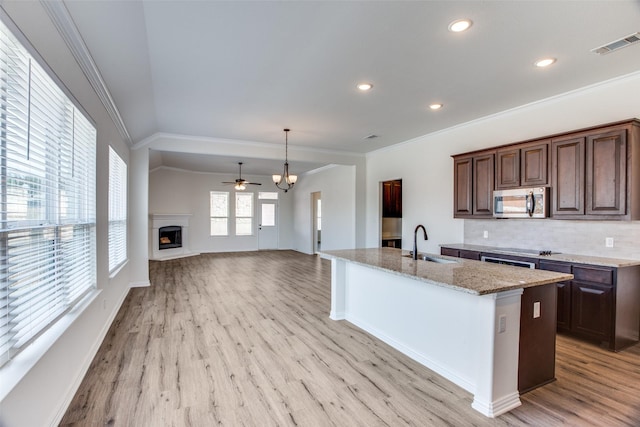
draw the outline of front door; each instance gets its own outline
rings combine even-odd
[[[258,246],[260,250],[274,249],[278,249],[278,232],[277,209],[277,200],[263,199],[259,199],[258,208]]]

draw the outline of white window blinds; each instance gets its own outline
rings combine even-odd
[[[120,266],[127,259],[127,167],[125,163],[119,156],[112,147],[109,147],[109,233],[108,237],[109,251],[109,271],[112,272]]]
[[[253,235],[253,230],[252,222],[253,216],[253,193],[240,193],[236,192],[236,203],[235,207],[236,223],[236,235],[238,236]]]
[[[0,295],[0,365],[6,362],[68,310],[96,284],[95,216],[95,156],[96,130],[4,25],[0,22]]]
[[[228,234],[229,199],[229,192],[224,192],[210,191],[210,235],[213,236],[227,236]]]

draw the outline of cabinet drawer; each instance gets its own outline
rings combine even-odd
[[[563,263],[547,261],[541,260],[539,265],[541,270],[544,270],[564,273],[571,274],[572,272],[572,265],[567,263]]]
[[[459,253],[459,257],[462,258],[474,260],[480,261],[481,256],[480,252],[476,251],[468,250],[460,250]]]
[[[579,280],[609,285],[613,285],[613,269],[605,268],[592,267],[580,266],[574,266],[573,268],[574,280]]]
[[[441,255],[443,255],[455,257],[459,257],[459,250],[450,248],[442,247],[441,248]]]

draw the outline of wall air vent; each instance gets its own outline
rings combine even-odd
[[[596,48],[592,49],[591,51],[600,55],[604,55],[627,46],[634,44],[640,41],[640,32],[636,32],[627,36],[609,43],[603,46]]]

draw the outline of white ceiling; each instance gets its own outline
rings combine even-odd
[[[159,132],[257,142],[284,144],[282,128],[290,126],[289,145],[364,153],[508,109],[640,70],[640,43],[603,56],[590,53],[592,49],[640,30],[640,1],[183,1],[64,1],[108,87],[134,143]],[[201,156],[166,154],[164,162],[196,170],[205,168]],[[446,29],[453,20],[466,17],[474,20],[471,29],[459,35]],[[559,60],[548,69],[537,69],[532,62],[547,55]],[[357,91],[356,82],[369,81],[375,86],[368,94]],[[445,104],[440,111],[428,110],[432,101]],[[242,159],[228,159],[231,168]],[[373,140],[362,139],[371,134],[379,135]],[[247,161],[247,173],[254,173]]]

